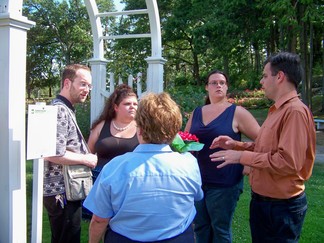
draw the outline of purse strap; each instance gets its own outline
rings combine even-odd
[[[91,150],[89,149],[88,145],[85,140],[79,127],[76,120],[75,115],[76,114],[73,114],[70,108],[60,100],[58,99],[54,99],[52,102],[53,105],[63,105],[68,111],[77,129],[77,131],[79,135],[80,136],[81,136],[82,143],[80,144],[85,147],[85,151],[86,153],[90,153]]]

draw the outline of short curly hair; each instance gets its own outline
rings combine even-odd
[[[170,144],[180,129],[182,125],[182,116],[179,108],[175,101],[171,98],[169,94],[165,92],[159,94],[149,93],[143,97],[141,99],[139,103],[135,118],[137,125],[142,131],[143,140],[148,143],[157,144]]]

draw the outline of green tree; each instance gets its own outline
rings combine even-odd
[[[184,72],[186,77],[187,73],[191,73],[193,79],[196,84],[200,85],[202,81],[201,78],[201,69],[204,65],[203,56],[206,56],[209,46],[210,47],[207,36],[209,23],[208,16],[211,9],[205,6],[211,6],[211,1],[201,1],[181,0],[176,2],[175,0],[172,11],[163,23],[163,42],[165,46],[166,56],[170,63],[168,64],[169,68],[173,68],[174,72]]]
[[[128,39],[118,39],[112,40],[108,43],[106,55],[108,59],[113,61],[108,64],[109,71],[115,72],[116,76],[121,76],[125,80],[128,74],[136,75],[139,72],[146,73],[147,65],[145,59],[151,55],[151,47],[149,38],[132,38]],[[120,35],[143,34],[150,33],[149,19],[147,14],[142,14],[140,15],[122,15],[117,18],[115,24],[111,29],[111,35]],[[140,1],[134,0],[124,1],[125,5],[125,10],[130,10],[145,9],[146,7],[145,1],[141,0]]]
[[[323,62],[319,59],[321,58],[314,59],[315,56],[320,57],[322,52],[320,43],[323,39],[323,26],[324,18],[323,14],[324,8],[323,4],[316,0],[305,0],[299,1],[295,0],[287,1],[284,0],[272,1],[263,0],[259,1],[259,5],[266,13],[268,26],[270,26],[272,31],[271,32],[270,39],[271,47],[266,49],[268,54],[279,51],[288,51],[300,54],[302,62],[305,72],[301,88],[302,94],[302,98],[305,104],[311,107],[312,85],[314,64]],[[317,43],[314,47],[313,43]]]
[[[40,88],[48,87],[49,92],[49,96],[52,96],[52,88],[59,85],[59,71],[62,66],[72,63],[86,63],[91,56],[92,45],[91,30],[90,24],[86,8],[82,0],[67,0],[63,1],[51,0],[26,0],[24,3],[24,11],[28,18],[36,22],[36,26],[32,28],[28,33],[27,60],[27,83],[28,97],[35,87]]]
[[[304,102],[310,106],[311,89],[313,85],[323,85],[318,82],[314,83],[313,75],[323,76],[324,63],[323,54],[323,25],[324,21],[323,10],[324,6],[320,0],[246,0],[157,0],[161,21],[162,33],[163,55],[167,60],[165,67],[165,87],[171,87],[175,85],[201,85],[208,72],[213,69],[222,69],[230,75],[231,88],[246,89],[251,89],[259,87],[259,79],[262,69],[262,63],[268,55],[280,51],[289,51],[298,53],[302,58],[305,74],[301,88]],[[58,71],[62,65],[72,62],[85,62],[91,57],[92,43],[89,20],[83,2],[79,0],[60,1],[56,0],[26,0],[24,9],[29,19],[36,21],[36,26],[29,31],[28,48],[28,69],[27,74],[28,90],[32,91],[36,87],[54,87],[58,82]],[[108,71],[112,71],[117,75],[134,74],[141,72],[145,72],[147,65],[145,58],[151,55],[150,39],[146,38],[110,40],[105,41],[106,58],[112,61],[108,63]],[[106,35],[140,34],[150,32],[148,15],[136,15],[100,18]],[[124,0],[126,10],[146,8],[145,0]],[[112,1],[96,0],[100,12],[113,11]]]

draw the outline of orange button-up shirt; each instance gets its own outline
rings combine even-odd
[[[243,151],[240,161],[243,165],[247,165],[252,167],[250,174],[250,182],[252,191],[261,195],[274,198],[283,199],[289,198],[300,194],[305,188],[304,182],[310,178],[314,163],[316,138],[315,127],[313,117],[308,107],[303,104],[298,97],[296,92],[293,91],[280,98],[274,105],[270,107],[267,118],[262,126],[254,144],[241,144],[243,148],[252,148],[254,151]]]

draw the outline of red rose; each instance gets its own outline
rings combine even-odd
[[[184,142],[185,141],[192,141],[199,142],[199,139],[193,134],[188,133],[190,132],[184,131],[186,132],[179,131],[179,133],[178,133]]]

